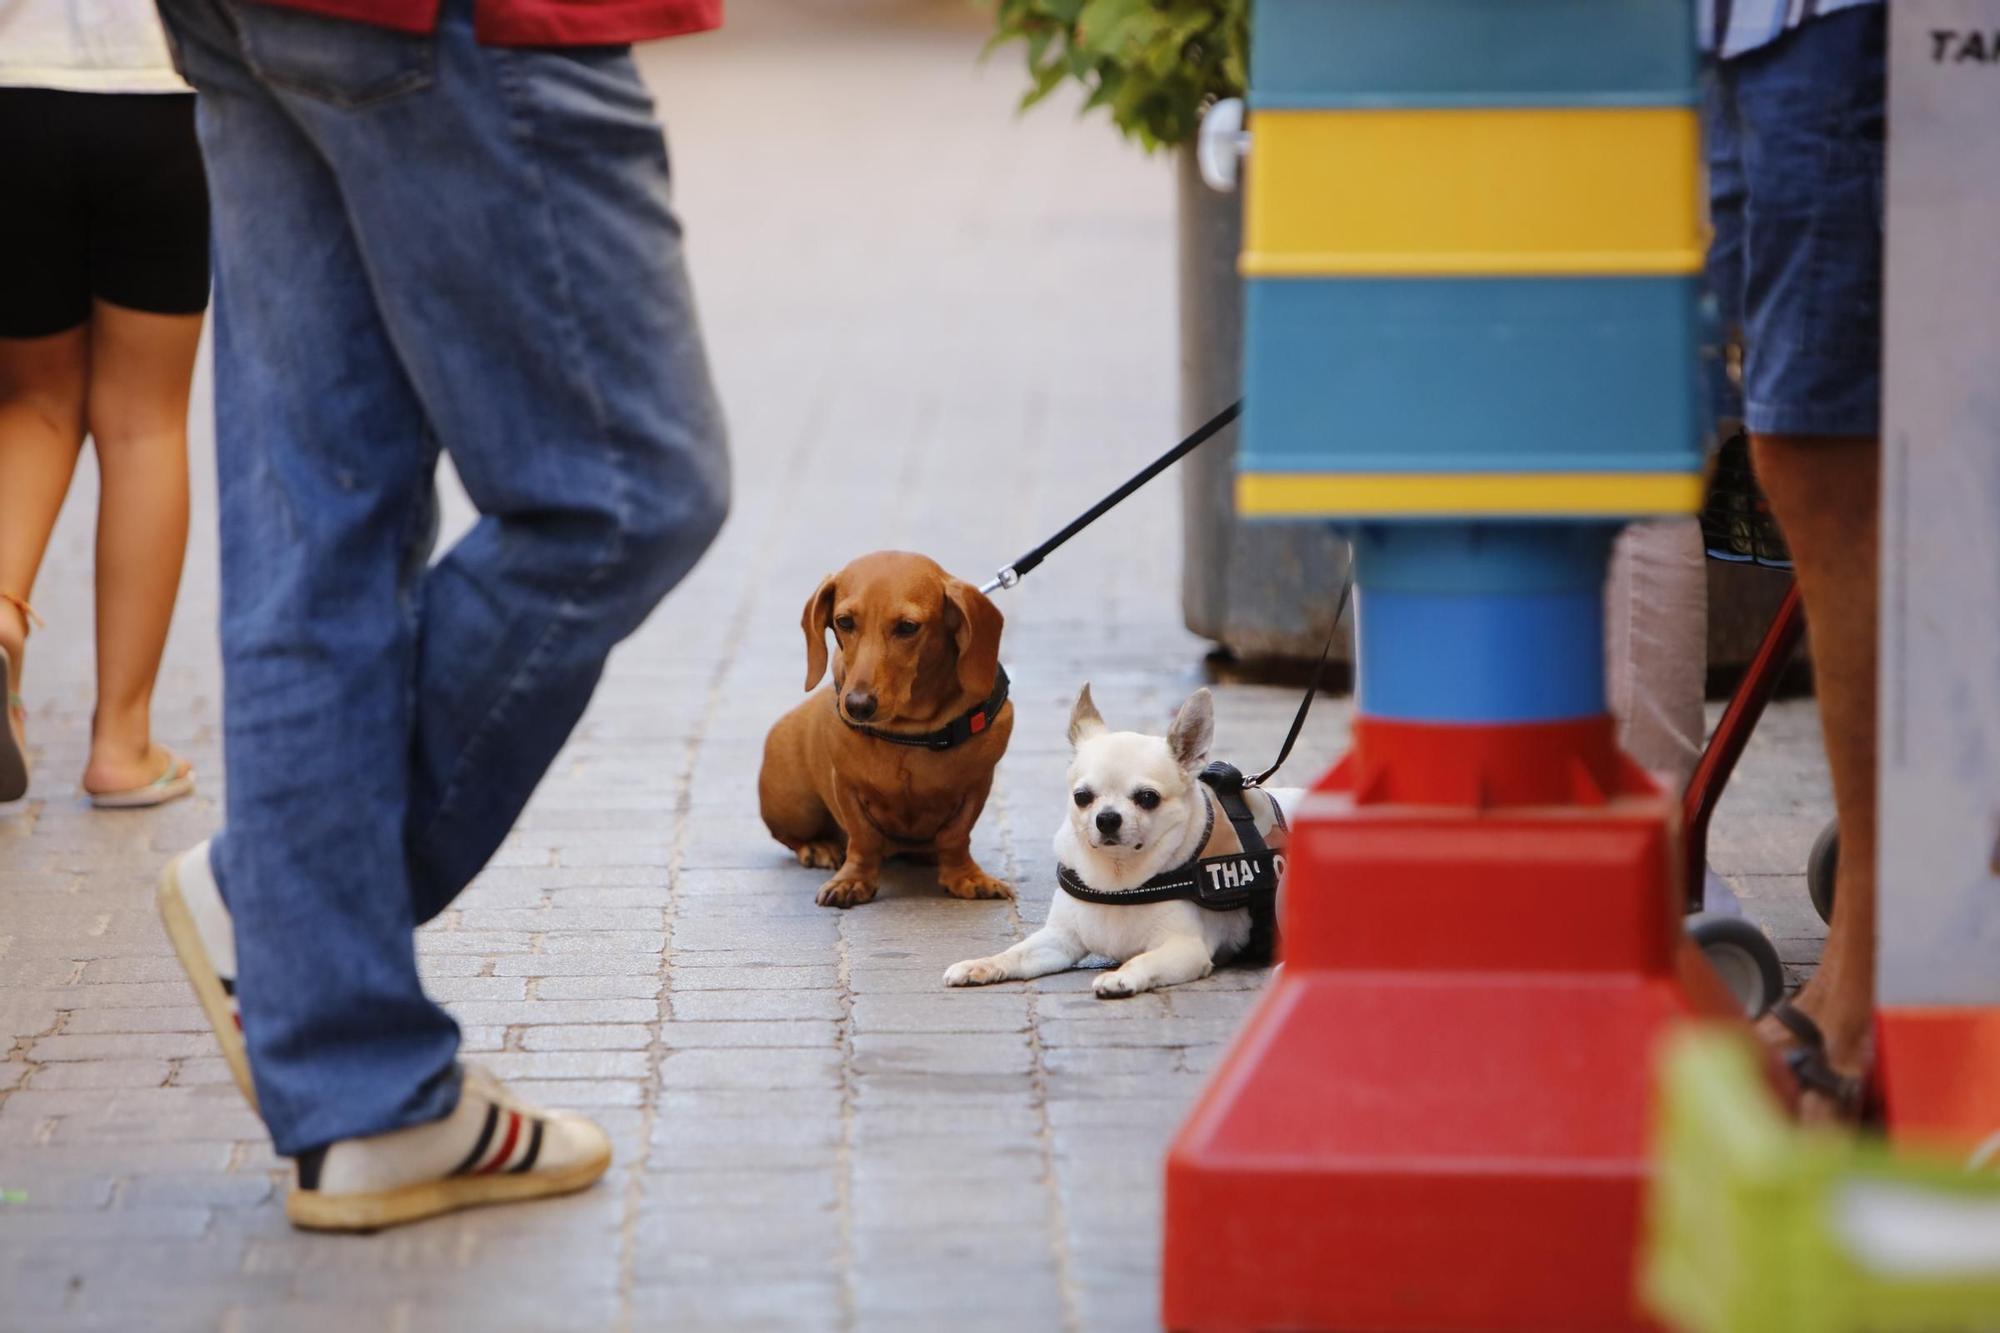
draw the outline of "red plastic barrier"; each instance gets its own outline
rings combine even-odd
[[[1681,930],[1673,831],[1676,809],[1608,745],[1609,727],[1429,728],[1413,749],[1406,729],[1381,746],[1388,723],[1358,723],[1357,747],[1296,820],[1282,905],[1286,961],[1175,1141],[1168,1162],[1163,1316],[1171,1329],[1498,1330],[1543,1333],[1646,1329],[1632,1286],[1656,1039],[1671,1022],[1688,1015],[1739,1016],[1740,1009]],[[1379,802],[1381,795],[1437,794],[1425,772],[1467,771],[1466,754],[1521,758],[1540,746],[1540,757],[1515,768],[1573,793],[1585,777],[1599,798],[1591,805],[1442,808]],[[1505,791],[1495,779],[1460,792]]]

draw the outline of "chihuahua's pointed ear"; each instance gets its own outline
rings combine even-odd
[[[1105,731],[1106,726],[1093,701],[1089,684],[1085,683],[1072,709],[1068,726],[1068,739],[1073,747],[1079,746],[1085,741]]]
[[[825,637],[831,627],[836,588],[836,576],[831,574],[825,577],[804,605],[801,622],[806,642],[807,668],[804,690],[811,691],[816,687],[828,668],[828,652]]]
[[[1212,697],[1207,687],[1196,691],[1181,707],[1168,733],[1169,746],[1176,760],[1186,772],[1195,772],[1202,768],[1207,760],[1213,736],[1213,710]]]
[[[982,697],[990,695],[995,687],[999,665],[1000,644],[1004,622],[1002,614],[984,594],[971,584],[948,576],[945,582],[945,598],[955,617],[954,631],[957,654],[957,671],[960,687],[968,693]]]

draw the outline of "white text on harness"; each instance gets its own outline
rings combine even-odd
[[[1206,865],[1212,891],[1232,890],[1250,886],[1258,881],[1258,868],[1256,862],[1249,857],[1231,860],[1218,858],[1209,861]],[[1274,869],[1281,876],[1283,867],[1282,858],[1273,856]]]

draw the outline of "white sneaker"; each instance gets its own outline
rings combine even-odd
[[[366,1138],[341,1141],[297,1158],[297,1183],[285,1202],[291,1223],[307,1230],[371,1231],[470,1207],[542,1198],[582,1190],[602,1176],[612,1161],[611,1143],[600,1128],[580,1115],[536,1109],[517,1099],[483,1068],[465,1063],[460,1099],[452,1114],[439,1121]]]
[[[253,1109],[258,1109],[235,991],[236,962],[232,920],[219,892],[210,861],[210,842],[205,840],[168,863],[156,894],[156,903],[168,935],[214,1033],[237,1087]]]

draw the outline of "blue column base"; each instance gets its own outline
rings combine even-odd
[[[1472,724],[1540,723],[1600,715],[1605,709],[1602,590],[1615,524],[1441,523],[1362,525],[1352,531],[1357,603],[1358,704],[1363,714],[1388,720]]]

